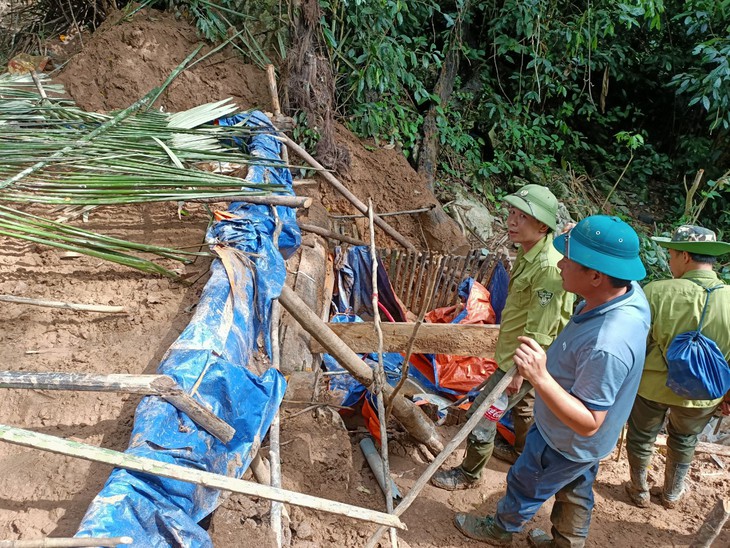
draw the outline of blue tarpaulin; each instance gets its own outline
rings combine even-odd
[[[225,218],[208,229],[207,240],[219,256],[212,264],[212,273],[189,325],[169,349],[158,368],[158,373],[168,375],[218,416],[236,429],[235,437],[227,445],[216,439],[160,397],[145,397],[137,408],[131,440],[126,453],[229,476],[241,477],[258,450],[284,395],[286,384],[282,375],[272,368],[259,377],[247,369],[258,335],[263,334],[266,348],[270,352],[269,325],[271,300],[279,295],[286,276],[284,260],[298,248],[301,240],[293,209],[278,206],[274,215],[272,207],[232,202]],[[213,546],[207,532],[197,523],[216,509],[220,491],[189,483],[115,468],[102,490],[91,503],[76,536],[112,537],[132,536],[137,546],[164,547],[171,546],[206,547]],[[261,132],[247,142],[247,153],[262,159],[262,165],[250,166],[246,180],[285,185],[284,194],[293,194],[290,171],[280,165],[280,143],[269,134]],[[255,111],[219,121],[223,125],[241,124],[274,131],[267,118]],[[276,216],[283,228],[275,245]]]

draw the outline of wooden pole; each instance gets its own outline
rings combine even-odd
[[[364,246],[368,244],[363,241],[346,235],[342,235],[330,230],[313,225],[300,223],[299,226],[301,230],[319,235],[328,238],[337,240],[359,246]]]
[[[719,535],[723,527],[728,520],[730,513],[730,498],[719,498],[703,524],[700,528],[695,538],[689,548],[710,548],[715,540]]]
[[[280,412],[278,408],[269,430],[270,446],[269,450],[270,464],[270,485],[275,488],[281,488],[280,433]],[[281,315],[281,306],[277,299],[272,301],[270,334],[272,351],[272,365],[275,369],[280,370],[280,336],[279,327]],[[280,502],[272,501],[270,519],[271,527],[274,533],[277,548],[281,548],[283,544],[282,513],[283,506]]]
[[[50,538],[30,540],[12,540],[0,541],[0,548],[56,548],[79,547],[115,547],[119,545],[131,545],[133,542],[133,537],[124,536],[120,537],[97,538],[91,537],[63,538]]]
[[[374,382],[380,430],[380,439],[382,474],[384,478],[390,478],[390,472],[388,455],[387,418],[385,407],[383,389],[387,384],[383,362],[383,336],[380,323],[379,296],[377,279],[378,263],[375,241],[374,212],[372,199],[368,199],[368,211],[370,242],[371,270],[373,322],[375,332],[378,343],[378,358],[377,367],[374,373]],[[390,515],[393,511],[392,487],[390,481],[384,481],[384,488],[386,510]],[[395,528],[390,528],[391,548],[398,548],[397,534]]]
[[[257,205],[266,205],[281,206],[295,208],[307,208],[311,206],[312,198],[295,196],[260,196],[238,195],[223,195],[219,197],[203,198],[195,198],[185,199],[186,202],[206,203],[229,202],[244,202]]]
[[[209,488],[224,490],[287,503],[349,517],[354,519],[405,529],[405,525],[395,516],[367,509],[278,488],[271,487],[239,479],[128,454],[0,424],[0,439],[14,444],[109,464],[117,467],[201,485]]]
[[[418,479],[412,488],[395,510],[395,515],[401,516],[411,505],[436,471],[467,437],[489,408],[498,398],[511,382],[517,372],[516,366],[512,366],[489,394],[482,402],[457,434],[444,448]],[[381,536],[389,528],[381,527],[371,536],[365,548],[375,548]]]
[[[274,117],[280,117],[282,113],[280,103],[278,96],[278,91],[276,79],[275,68],[272,63],[267,66],[267,78],[272,102],[272,106]],[[281,157],[285,164],[289,164],[288,150],[285,145],[282,145]]]
[[[279,300],[282,305],[301,326],[308,332],[346,369],[362,384],[368,389],[373,383],[373,373],[363,360],[341,341],[327,325],[289,288],[284,285]],[[402,397],[394,399],[393,408],[393,414],[411,435],[437,454],[443,447],[443,443],[439,434],[433,423],[419,407]],[[393,388],[386,384],[384,388],[385,395],[389,397]]]
[[[287,136],[283,135],[283,139],[287,146],[313,167],[319,171],[323,178],[331,184],[363,214],[367,214],[367,206],[360,200],[336,178],[309,154]],[[392,238],[403,247],[410,250],[415,250],[415,247],[402,235],[381,218],[377,215],[373,221]]]
[[[12,303],[23,304],[45,307],[58,308],[79,311],[83,311],[107,313],[122,313],[126,312],[125,307],[121,306],[94,305],[73,303],[58,301],[50,301],[7,295],[0,295],[0,301]]]
[[[433,203],[432,205],[425,207],[417,209],[408,210],[404,210],[389,212],[383,212],[378,214],[380,217],[395,216],[411,214],[418,214],[430,211],[437,206]],[[358,218],[367,217],[367,215],[361,214],[351,214],[349,215],[329,215],[330,218],[335,219],[353,219]]]
[[[198,425],[224,443],[228,443],[235,434],[235,429],[198,402],[181,388],[172,378],[166,375],[133,375],[123,374],[101,375],[77,373],[65,373],[53,372],[31,373],[12,371],[0,371],[0,388],[47,390],[60,390],[118,392],[160,396],[185,414]]]

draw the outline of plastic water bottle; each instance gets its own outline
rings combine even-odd
[[[498,422],[501,417],[504,413],[508,405],[508,396],[504,391],[495,401],[485,413],[484,416],[487,419],[494,422]]]

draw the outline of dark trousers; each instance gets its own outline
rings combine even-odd
[[[668,435],[667,446],[667,456],[669,460],[679,464],[688,464],[692,462],[697,442],[697,437],[709,422],[717,407],[697,408],[692,408],[667,405],[649,400],[637,395],[628,421],[627,440],[627,449],[629,456],[638,466],[645,467],[649,464],[652,456],[654,443],[668,413],[667,430]]]
[[[592,487],[599,467],[599,460],[579,463],[568,459],[548,445],[537,428],[533,426],[528,433],[524,450],[516,462],[510,469],[507,478],[507,490],[505,495],[498,503],[494,521],[508,532],[519,532],[527,521],[531,519],[543,503],[555,495],[555,500],[551,516],[554,546],[560,547],[583,548],[588,534],[594,502]]]

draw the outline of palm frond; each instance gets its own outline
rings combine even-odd
[[[238,111],[230,99],[199,106],[181,113],[169,114],[148,108],[160,94],[161,88],[156,89],[123,111],[107,114],[85,112],[63,96],[63,89],[40,74],[37,86],[29,76],[2,74],[0,78],[0,235],[16,238],[85,254],[132,267],[147,272],[178,278],[177,273],[154,262],[150,255],[186,263],[196,254],[164,247],[140,244],[106,236],[34,215],[1,204],[6,203],[59,204],[73,206],[119,205],[167,201],[186,201],[198,198],[222,198],[233,195],[264,195],[288,190],[282,185],[252,183],[243,179],[211,171],[209,166],[223,164],[270,164],[245,153],[235,144],[262,130],[248,125],[222,126],[211,123]],[[46,94],[38,92],[41,85]]]

